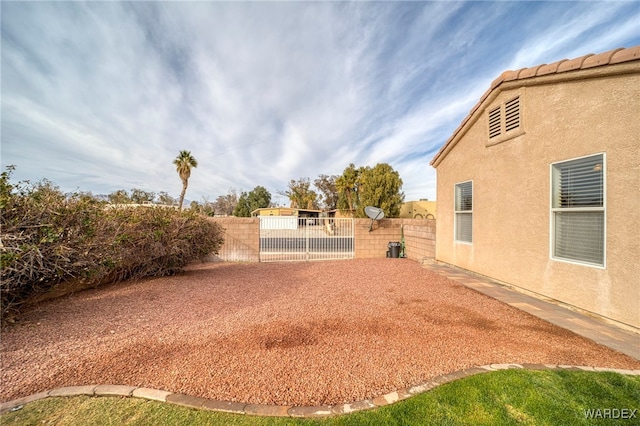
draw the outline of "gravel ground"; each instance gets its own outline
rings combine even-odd
[[[184,275],[117,284],[42,303],[25,312],[18,323],[3,331],[1,343],[2,366],[0,400],[5,401],[56,387],[90,384],[117,384],[148,387],[215,399],[260,404],[299,405],[339,404],[369,398],[418,383],[438,375],[474,366],[495,363],[533,363],[570,364],[635,369],[640,368],[640,362],[459,285],[420,267],[415,261],[394,259],[359,259],[344,261],[310,263],[248,264],[222,263],[192,265]]]

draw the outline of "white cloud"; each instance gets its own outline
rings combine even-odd
[[[388,161],[402,176],[407,199],[435,198],[435,174],[428,164],[435,151],[443,144],[496,76],[506,69],[536,65],[541,62],[639,43],[637,3],[457,3],[441,2],[363,3],[164,2],[50,3],[4,2],[2,8],[2,165],[17,164],[16,177],[22,179],[49,178],[66,190],[81,189],[101,193],[136,187],[178,195],[182,186],[171,162],[181,148],[190,150],[200,163],[191,175],[188,199],[214,198],[232,188],[248,191],[261,184],[275,194],[291,179],[341,173],[348,164],[367,165]]]
[[[508,69],[517,69],[534,66],[544,63],[549,63],[564,59],[570,59],[592,53],[598,53],[620,47],[629,39],[640,37],[638,7],[626,2],[576,2],[567,10],[560,13],[554,17],[544,14],[537,16],[536,20],[544,30],[534,34],[526,41],[513,57]],[[557,18],[556,25],[548,26],[549,19]]]

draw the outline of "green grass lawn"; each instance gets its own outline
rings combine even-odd
[[[532,425],[593,425],[604,424],[633,425],[640,424],[640,376],[629,376],[606,372],[505,370],[481,374],[443,385],[431,391],[392,405],[368,411],[323,419],[270,418],[228,414],[197,410],[135,398],[91,397],[50,398],[28,404],[20,410],[2,415],[0,421],[1,425],[197,425],[351,425],[503,425],[515,424]],[[599,410],[602,417],[618,415],[619,419],[604,418],[586,419],[585,410]],[[634,418],[622,419],[634,414]]]

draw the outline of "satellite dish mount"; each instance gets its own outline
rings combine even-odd
[[[384,211],[380,208],[372,206],[368,206],[366,207],[365,208],[365,213],[371,220],[371,222],[369,232],[373,231],[372,230],[374,220],[379,220],[384,218]]]

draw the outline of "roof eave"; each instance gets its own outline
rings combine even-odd
[[[606,65],[611,66],[636,61],[640,64],[640,45],[626,49],[619,48],[596,55],[590,54],[570,60],[565,59],[551,64],[544,64],[529,68],[525,68],[515,71],[505,71],[491,83],[490,87],[474,106],[462,122],[429,163],[432,167],[436,168],[462,137],[479,116],[479,111],[483,111],[488,103],[492,102],[501,91],[507,90],[517,87],[528,86],[540,84],[547,84],[551,81],[556,82],[576,79],[589,78],[588,74],[593,70]],[[599,77],[609,73],[598,71],[593,71],[593,77]],[[626,68],[615,66],[610,74],[619,74],[616,70]],[[630,72],[636,72],[640,71],[640,65],[633,68]]]

